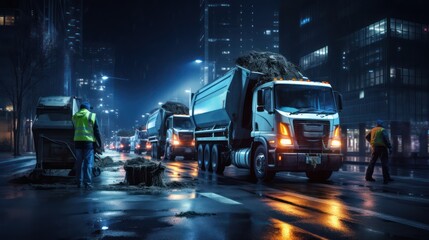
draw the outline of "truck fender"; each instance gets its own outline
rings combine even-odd
[[[268,147],[269,149],[268,143],[266,139],[262,137],[255,137],[251,147],[251,158],[250,163],[253,164],[252,162],[254,157],[254,153],[258,145],[263,145],[265,149],[266,153],[266,156],[268,156],[270,161],[270,159],[268,151]]]
[[[272,154],[270,154],[269,149],[270,147],[268,142],[265,138],[261,137],[255,137],[252,146],[252,160],[253,162],[254,155],[253,155],[255,150],[258,145],[258,144],[262,144],[265,147],[266,155],[268,158],[268,164],[275,164],[275,156]]]

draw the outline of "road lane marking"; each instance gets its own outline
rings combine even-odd
[[[241,203],[228,198],[222,196],[215,193],[209,192],[205,192],[207,193],[198,193],[201,195],[212,199],[219,202],[227,204],[233,204],[237,205],[241,204]]]

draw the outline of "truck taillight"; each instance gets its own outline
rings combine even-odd
[[[150,142],[147,142],[146,145],[146,149],[149,149],[147,150],[151,149],[152,146]]]
[[[192,140],[191,145],[191,146],[195,146],[195,140]]]
[[[290,132],[289,127],[289,125],[284,123],[280,123],[279,126],[279,133],[282,135],[279,140],[279,144],[282,146],[292,146],[293,144],[293,143]]]
[[[137,144],[136,147],[138,150],[140,148],[140,144]]]
[[[331,148],[340,148],[341,146],[341,129],[339,125],[337,126],[336,126],[334,131],[333,138],[331,140]]]
[[[176,134],[173,134],[172,145],[180,145],[180,142]]]

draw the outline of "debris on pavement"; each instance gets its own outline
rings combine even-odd
[[[212,216],[217,214],[213,213],[200,213],[193,211],[188,211],[184,212],[181,212],[174,215],[177,217],[182,217],[189,218],[201,216]]]
[[[152,186],[165,187],[165,184],[163,180],[162,175],[166,167],[162,165],[161,162],[156,162],[139,157],[127,161],[124,165],[124,170],[126,171],[126,175],[125,179],[127,184],[134,185],[143,184],[147,186]]]

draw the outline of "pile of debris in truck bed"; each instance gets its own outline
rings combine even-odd
[[[271,52],[260,52],[252,51],[236,59],[236,64],[250,70],[254,72],[259,72],[264,73],[260,80],[265,81],[271,81],[275,78],[290,79],[294,78],[299,79],[305,78],[304,77],[295,65],[287,60],[285,57],[280,54]]]

